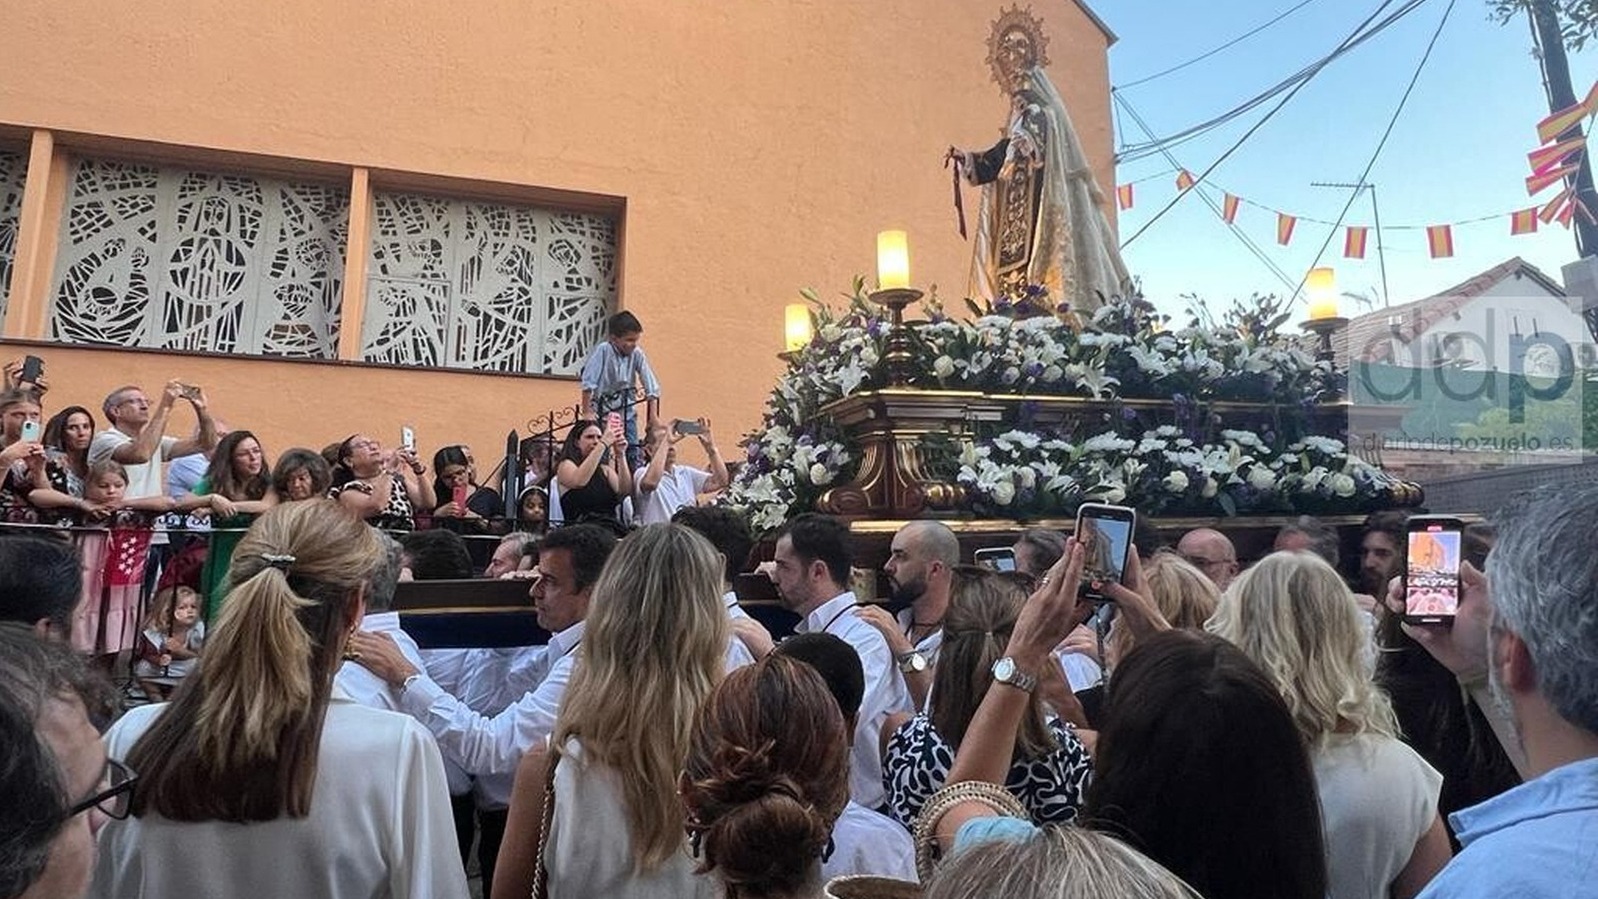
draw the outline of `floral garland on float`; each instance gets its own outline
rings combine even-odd
[[[1276,513],[1355,514],[1386,507],[1402,482],[1349,453],[1341,441],[1318,433],[1317,407],[1342,395],[1342,376],[1329,362],[1316,359],[1312,340],[1281,330],[1291,316],[1276,297],[1255,297],[1213,318],[1200,309],[1179,329],[1140,297],[1110,300],[1084,320],[1049,303],[1045,290],[1033,287],[982,306],[967,300],[970,320],[949,318],[934,294],[921,305],[925,320],[916,324],[911,388],[930,391],[973,391],[1017,401],[1014,414],[997,426],[974,425],[964,440],[934,434],[923,439],[923,456],[938,475],[965,488],[970,514],[1013,519],[1068,516],[1085,501],[1124,503],[1153,515],[1230,515]],[[823,410],[833,401],[886,386],[881,362],[891,322],[857,277],[840,310],[808,291],[813,337],[805,347],[786,355],[790,362],[768,401],[762,425],[745,439],[745,460],[723,502],[745,510],[757,532],[776,528],[855,475],[861,451]],[[1052,420],[1044,406],[1065,402],[1091,411],[1068,422]],[[1258,426],[1235,427],[1240,415]]]

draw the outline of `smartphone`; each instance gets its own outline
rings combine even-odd
[[[19,378],[21,382],[36,384],[42,376],[44,363],[41,357],[33,355],[25,355],[23,364]]]
[[[680,435],[698,435],[704,433],[704,428],[697,421],[683,420],[679,419],[674,421],[673,427],[676,433]]]
[[[1009,547],[1000,547],[996,548],[987,548],[974,550],[973,561],[978,565],[982,565],[1003,572],[1012,572],[1016,570],[1013,549]]]
[[[199,398],[201,388],[193,385],[183,385],[181,388],[181,394],[184,398],[191,399]]]
[[[402,426],[401,433],[401,444],[404,449],[414,453],[416,448],[415,437],[414,430],[409,426]]]
[[[1459,519],[1446,516],[1419,515],[1408,519],[1406,563],[1404,576],[1405,622],[1415,624],[1450,624],[1456,615],[1460,597],[1460,572],[1463,524]]]
[[[614,430],[619,431],[623,428],[622,414],[618,412],[612,412],[607,414],[606,423],[606,431]]]
[[[463,512],[465,511],[467,499],[467,487],[463,485],[452,488],[452,502]]]
[[[22,423],[20,434],[21,442],[36,443],[40,440],[41,426],[38,421],[28,420]]]
[[[1078,592],[1079,597],[1096,602],[1112,601],[1102,591],[1093,588],[1092,583],[1119,583],[1123,581],[1136,520],[1136,511],[1130,507],[1091,503],[1080,506],[1073,536],[1083,545],[1085,556],[1082,577]]]

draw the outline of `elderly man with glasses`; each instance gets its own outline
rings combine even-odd
[[[1178,540],[1177,551],[1184,559],[1198,568],[1223,592],[1240,571],[1234,545],[1225,534],[1211,528],[1198,528],[1187,532]]]
[[[109,817],[126,817],[135,776],[124,764],[108,758],[90,715],[101,716],[109,709],[107,689],[63,643],[42,639],[22,624],[0,623],[0,807],[7,810],[0,818],[0,899],[72,899],[86,894],[95,862],[95,835]]]

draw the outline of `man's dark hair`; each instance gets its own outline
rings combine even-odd
[[[563,549],[570,553],[575,577],[575,589],[579,591],[586,589],[596,581],[611,553],[619,542],[609,530],[592,524],[577,524],[551,530],[544,538],[539,547],[540,552]]]
[[[1052,568],[1064,554],[1066,546],[1066,536],[1059,531],[1043,528],[1025,528],[1018,536],[1016,543],[1026,548],[1031,567],[1025,570],[1034,575],[1040,576]]]
[[[81,597],[82,577],[79,560],[69,545],[54,539],[26,536],[0,537],[0,621],[12,621],[32,626],[45,619],[56,634],[63,639],[69,638],[72,614]]]
[[[849,527],[839,519],[814,513],[804,513],[786,523],[778,538],[785,536],[789,538],[794,552],[806,566],[818,559],[825,564],[832,579],[837,585],[847,587],[850,581],[851,556],[848,543]]]
[[[40,733],[39,720],[50,700],[74,696],[82,702],[91,721],[109,719],[111,693],[107,684],[95,676],[64,642],[39,638],[28,626],[13,622],[0,623],[0,794],[12,811],[0,816],[0,897],[16,897],[26,890],[42,875],[50,855],[51,845],[65,822],[64,816],[73,799],[67,792],[66,776],[55,753]]]
[[[634,334],[640,334],[644,331],[642,324],[634,314],[628,311],[623,311],[614,314],[608,319],[607,326],[609,336],[619,338]]]
[[[1385,510],[1370,514],[1364,522],[1362,534],[1377,532],[1387,534],[1401,550],[1406,544],[1407,521],[1410,513],[1394,510]]]
[[[674,512],[671,521],[702,534],[723,556],[725,561],[724,579],[727,584],[733,584],[744,569],[754,544],[752,532],[744,515],[736,509],[718,506],[685,506]]]
[[[850,644],[835,635],[824,632],[813,632],[792,636],[778,645],[775,652],[810,665],[820,674],[839,706],[846,720],[852,720],[858,716],[865,689],[863,665],[857,652]]]
[[[405,550],[402,544],[385,533],[378,532],[379,540],[384,549],[384,557],[373,571],[368,583],[365,607],[367,613],[382,613],[390,611],[400,572],[403,565],[403,557]]]
[[[472,562],[464,540],[452,531],[440,528],[430,530],[409,532],[399,539],[406,555],[410,558],[410,568],[414,579],[418,581],[460,579],[469,579],[472,575]]]

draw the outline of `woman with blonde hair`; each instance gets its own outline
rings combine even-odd
[[[1212,581],[1197,567],[1173,551],[1154,552],[1142,565],[1145,581],[1155,605],[1172,629],[1203,630],[1208,619],[1214,614],[1219,602],[1220,592]],[[1118,623],[1112,629],[1106,652],[1112,669],[1132,647],[1132,632]]]
[[[686,843],[684,811],[677,792],[696,715],[722,676],[728,637],[727,615],[721,601],[723,561],[707,539],[681,525],[661,524],[642,528],[620,542],[594,584],[578,661],[564,695],[549,748],[530,751],[519,767],[491,893],[501,896],[707,897],[719,895],[713,879],[697,873]]]
[[[1333,899],[1380,896],[1407,899],[1420,891],[1450,858],[1447,836],[1437,810],[1441,776],[1397,737],[1397,723],[1388,697],[1374,682],[1368,633],[1353,595],[1336,571],[1319,557],[1305,552],[1277,552],[1245,571],[1227,588],[1207,629],[1237,645],[1264,670],[1282,695],[1311,756],[1321,806],[1328,862],[1329,896]]]
[[[253,523],[236,547],[228,579],[229,595],[196,671],[171,703],[134,708],[105,735],[108,752],[138,773],[129,819],[111,822],[100,834],[98,866],[92,895],[105,897],[251,895],[268,888],[276,895],[304,897],[466,897],[467,887],[455,840],[441,755],[428,732],[407,716],[367,708],[330,694],[350,633],[360,625],[366,592],[384,553],[375,533],[329,500],[276,505]]]
[[[891,715],[885,723],[884,783],[893,816],[908,827],[915,821],[927,799],[944,786],[957,751],[992,680],[991,668],[1001,657],[1027,595],[1020,583],[997,572],[965,567],[956,570],[949,606],[943,620],[943,638],[928,710],[912,717]],[[1040,823],[1065,823],[1075,819],[1092,766],[1089,754],[1070,726],[1045,712],[1042,695],[1035,693],[1030,700],[1030,709],[1020,725],[1006,787],[1019,798],[1034,820]],[[1064,676],[1057,664],[1048,667],[1049,674]]]

